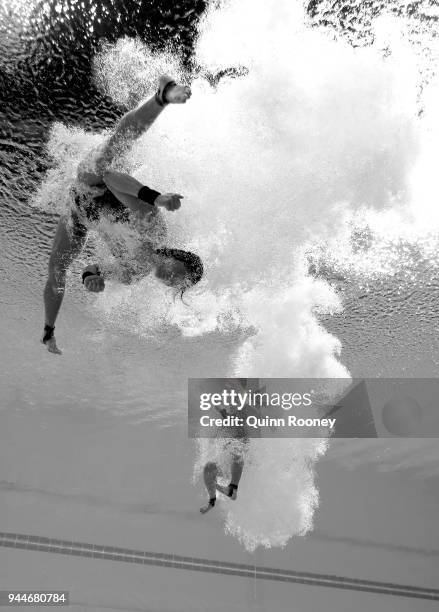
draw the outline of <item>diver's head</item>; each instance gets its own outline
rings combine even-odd
[[[155,276],[168,286],[176,288],[184,293],[185,290],[199,282],[203,275],[203,265],[200,257],[193,253],[177,249],[169,248],[160,248],[155,251]]]

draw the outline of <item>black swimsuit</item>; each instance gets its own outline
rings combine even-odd
[[[79,237],[84,237],[87,233],[87,226],[83,223],[87,220],[96,223],[104,216],[113,222],[128,223],[130,219],[130,210],[114,196],[104,183],[93,186],[104,191],[98,195],[92,196],[86,193],[81,193],[76,186],[72,186],[71,190],[71,194],[74,205],[72,209],[72,216],[74,231]]]
[[[162,217],[156,209],[155,214],[148,216],[144,219],[139,219],[137,215],[132,215],[129,208],[117,199],[103,182],[92,187],[86,186],[82,191],[80,183],[72,185],[70,192],[72,200],[71,218],[73,222],[72,229],[74,238],[83,241],[88,233],[90,223],[96,223],[103,219],[107,220],[111,223],[124,224],[129,232],[134,232],[136,238],[143,246],[141,250],[149,259],[151,245],[155,248],[162,247],[166,238],[166,226]],[[137,248],[135,257],[145,269],[145,261]],[[125,247],[119,248],[120,244],[117,248],[117,257],[126,251]],[[132,240],[128,240],[131,245],[127,252],[132,254]],[[159,193],[152,190],[148,190],[156,197]],[[118,243],[117,236],[112,236],[113,242]],[[123,243],[126,239],[119,236]]]
[[[129,209],[115,197],[113,193],[103,183],[95,186],[97,188],[104,189],[102,194],[92,197],[82,194],[74,187],[72,187],[72,195],[74,203],[81,216],[85,216],[89,221],[98,222],[102,215],[110,218],[112,222],[119,222],[126,223],[130,220],[129,213]]]

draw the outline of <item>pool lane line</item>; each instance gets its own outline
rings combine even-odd
[[[103,545],[92,544],[32,535],[0,532],[0,546],[11,548],[70,555],[96,559],[102,559],[186,570],[220,574],[266,580],[287,582],[300,584],[391,595],[396,596],[439,601],[439,590],[414,586],[383,582],[349,578],[339,576],[295,571],[212,560],[171,554],[150,552]]]

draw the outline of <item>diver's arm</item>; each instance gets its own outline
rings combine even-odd
[[[126,174],[115,171],[106,171],[103,177],[105,184],[117,199],[134,212],[146,215],[154,213],[157,209],[155,205],[155,201],[160,194],[156,191],[144,186],[136,179]],[[139,198],[139,193],[143,198]]]
[[[116,126],[114,133],[109,137],[99,150],[94,152],[85,160],[79,164],[77,176],[80,181],[90,186],[95,186],[101,184],[105,174],[110,174],[106,171],[116,156],[120,158],[136,139],[151,126],[163,109],[163,105],[158,104],[154,96],[138,108],[127,112],[120,120]],[[119,188],[115,184],[115,188],[119,191],[125,192],[125,190]],[[122,173],[110,172],[116,175]],[[130,194],[128,189],[128,195],[138,195],[136,194]],[[110,189],[112,185],[107,185]]]
[[[104,173],[103,178],[104,182],[110,190],[115,190],[121,193],[137,198],[139,191],[144,185],[136,179],[129,175],[124,173],[111,170],[109,170]],[[156,192],[158,196],[160,192]]]
[[[180,200],[184,197],[179,194],[169,193],[161,194],[157,191],[145,186],[136,179],[127,174],[111,170],[104,173],[103,179],[107,186],[117,199],[133,211],[145,214],[151,213],[155,211],[157,207],[163,207],[170,211],[177,210],[181,205]]]
[[[146,215],[153,214],[157,212],[157,207],[154,205],[143,201],[138,198],[133,196],[126,193],[120,192],[114,188],[109,188],[110,190],[117,199],[129,209],[134,212],[142,215]]]
[[[120,155],[130,147],[135,139],[136,139],[148,130],[163,110],[169,104],[184,104],[191,96],[191,89],[187,86],[177,84],[171,76],[163,75],[159,80],[157,93],[147,100],[143,102],[136,108],[127,112],[119,121],[112,135],[108,140],[102,154],[101,165],[102,168],[107,167],[115,155]]]
[[[97,151],[91,157],[81,164],[78,170],[78,179],[91,186],[95,186],[102,182],[102,176],[109,167],[115,157],[119,157],[129,149],[135,140],[150,128],[167,104],[184,104],[191,96],[191,91],[189,87],[176,84],[171,77],[163,75],[159,80],[157,93],[134,109],[124,114],[117,124],[113,133]]]

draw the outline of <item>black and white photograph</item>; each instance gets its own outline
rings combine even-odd
[[[0,0],[0,608],[65,610],[79,612],[433,612],[439,605],[439,26],[439,1],[429,0]]]

